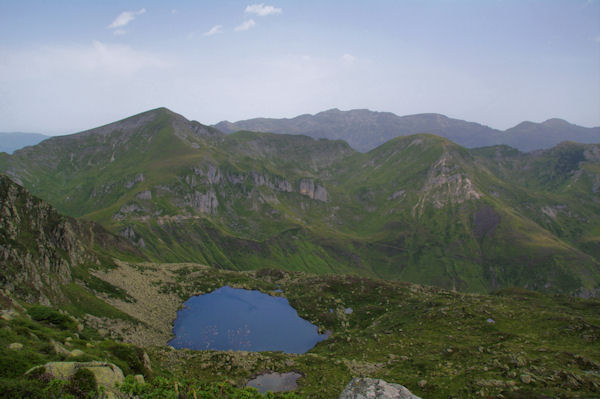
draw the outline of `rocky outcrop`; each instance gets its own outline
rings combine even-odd
[[[318,200],[324,202],[328,202],[328,195],[327,191],[323,186],[318,183],[316,183],[311,179],[301,179],[299,183],[299,193],[306,196],[310,197],[312,199]]]
[[[49,362],[42,366],[35,367],[25,374],[42,373],[54,379],[69,380],[79,369],[88,369],[94,376],[95,381],[98,387],[104,388],[107,398],[113,398],[120,397],[121,393],[117,386],[123,383],[124,377],[122,370],[117,366],[111,363],[93,361],[91,362]]]
[[[132,227],[133,226],[127,226],[127,227],[119,232],[119,235],[127,239],[132,243],[137,246],[143,248],[145,247],[145,243],[142,237],[139,237],[135,232]]]
[[[208,164],[206,167],[202,166],[192,167],[193,175],[185,177],[187,183],[194,187],[198,182],[195,178],[196,176],[205,178],[205,182],[212,185],[215,184],[219,184],[223,178],[221,173],[219,169],[212,164]]]
[[[97,224],[79,221],[59,214],[52,206],[33,196],[26,190],[12,181],[6,175],[0,175],[0,288],[28,302],[45,304],[49,305],[65,299],[61,287],[72,281],[71,267],[81,264],[99,264],[100,262],[93,249],[95,245],[113,250],[139,253],[127,242],[108,233]]]
[[[151,191],[147,190],[140,192],[136,195],[136,198],[143,200],[150,200],[152,199],[152,195]]]
[[[292,186],[286,179],[276,176],[272,177],[252,171],[251,175],[253,182],[257,186],[266,186],[274,190],[281,192],[292,192]]]
[[[142,173],[138,174],[133,178],[125,183],[125,186],[127,189],[131,188],[138,183],[143,182],[144,180],[144,175],[145,174]]]
[[[381,379],[363,378],[353,378],[343,391],[339,398],[340,399],[420,399],[419,397],[411,393],[408,389],[401,385],[387,382]]]
[[[441,208],[449,204],[459,204],[469,200],[473,200],[480,199],[482,195],[475,187],[473,183],[461,169],[450,153],[445,153],[432,165],[428,173],[427,179],[421,190],[418,202],[413,209],[413,211],[422,211],[426,203],[430,203],[436,208]]]
[[[210,189],[207,193],[203,193],[195,191],[191,194],[187,194],[185,197],[185,205],[189,206],[198,211],[205,214],[213,214],[217,209],[219,203],[214,190]]]
[[[141,213],[145,211],[144,209],[137,204],[133,202],[131,202],[124,205],[120,208],[118,212],[113,215],[113,219],[121,221],[127,218],[130,214],[135,213]]]
[[[70,220],[60,215],[48,204],[32,196],[22,187],[12,182],[8,177],[0,175],[0,261],[3,265],[0,269],[0,287],[30,301],[49,304],[55,299],[63,297],[59,286],[71,282],[70,265],[86,262],[97,263],[97,258],[86,250],[75,234],[75,229]]]

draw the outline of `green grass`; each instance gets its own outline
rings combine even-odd
[[[114,319],[121,319],[129,321],[135,321],[134,318],[110,305],[98,298],[84,288],[74,283],[72,283],[63,287],[63,292],[67,300],[67,304],[64,305],[64,309],[68,311],[75,316],[82,317],[88,314],[99,317],[106,317]]]
[[[264,268],[253,272],[238,272],[187,265],[174,270],[175,282],[163,285],[164,290],[177,293],[183,303],[190,295],[212,291],[224,285],[260,290],[273,295],[284,295],[301,317],[317,325],[321,331],[330,330],[330,337],[305,354],[173,350],[167,347],[140,348],[120,342],[101,338],[96,331],[86,328],[76,335],[72,317],[81,317],[84,313],[101,312],[105,317],[120,318],[118,311],[84,301],[71,301],[81,307],[75,310],[65,307],[71,316],[46,307],[27,306],[31,320],[23,314],[16,314],[11,321],[0,319],[0,341],[6,343],[0,349],[0,391],[7,397],[43,397],[48,382],[25,377],[23,373],[30,368],[51,361],[67,360],[67,356],[55,353],[52,342],[58,342],[70,350],[81,349],[86,355],[72,360],[88,361],[92,360],[109,361],[119,366],[127,375],[144,374],[149,384],[141,387],[128,378],[125,390],[143,397],[174,395],[176,382],[180,393],[195,390],[197,394],[223,390],[230,398],[255,397],[256,392],[244,390],[246,382],[258,374],[270,371],[302,373],[298,389],[289,398],[336,398],[351,378],[362,375],[402,384],[421,397],[431,398],[497,396],[514,397],[594,397],[600,390],[598,376],[600,372],[600,302],[558,295],[548,295],[519,288],[504,289],[489,295],[459,293],[432,287],[345,275],[322,276]],[[152,373],[143,367],[143,350],[147,350],[152,361]],[[8,343],[21,342],[24,348],[18,351],[8,349]],[[79,293],[76,297],[89,297],[71,286],[67,289]],[[531,382],[522,382],[521,375],[531,376]],[[350,315],[343,312],[348,306],[354,310]],[[283,293],[274,293],[275,288],[283,289]]]
[[[191,261],[234,270],[251,270],[266,266],[320,273],[346,272],[432,284],[472,292],[485,292],[504,286],[518,285],[551,292],[590,293],[600,282],[596,230],[600,229],[600,208],[592,191],[599,168],[597,161],[585,159],[586,146],[566,143],[542,154],[523,154],[504,146],[468,150],[433,134],[398,137],[365,154],[354,152],[343,142],[269,133],[239,132],[228,136],[192,135],[184,129],[174,132],[175,115],[161,108],[131,119],[147,117],[146,123],[110,132],[54,139],[0,161],[0,168],[17,170],[27,187],[67,214],[94,220],[116,234],[132,227],[140,255],[159,262]],[[307,179],[327,190],[328,202],[317,201],[299,193],[300,181]],[[476,218],[481,209],[488,209],[500,219],[499,225],[480,236]],[[195,208],[193,198],[214,192],[219,205],[207,213]],[[478,200],[466,198],[464,191],[469,185],[481,196]],[[110,254],[104,245],[104,254],[123,259],[128,251]],[[141,199],[139,193],[149,191],[152,198]]]
[[[110,298],[119,299],[128,302],[132,302],[134,299],[123,290],[96,277],[89,271],[94,268],[87,265],[80,265],[71,268],[71,273],[74,280],[82,282],[86,287],[96,293],[106,294]]]
[[[0,398],[42,398],[55,397],[53,391],[60,384],[54,384],[43,375],[36,374],[26,375],[25,372],[37,366],[53,361],[107,361],[119,365],[126,375],[142,373],[150,377],[147,370],[140,366],[143,349],[129,345],[102,339],[97,332],[86,327],[81,332],[77,328],[73,318],[52,308],[36,305],[27,307],[27,314],[18,313],[10,320],[0,319],[0,381]],[[94,390],[89,377],[80,373],[69,382],[64,382],[63,392],[72,394],[76,397],[85,397],[90,390]],[[69,357],[65,354],[56,352],[54,346],[58,344],[70,351],[76,349],[86,352],[84,356]],[[8,348],[9,343],[19,343],[24,346],[18,350]]]
[[[160,348],[151,349],[151,356],[161,365],[156,373],[173,378],[195,378],[212,382],[226,376],[240,387],[251,376],[266,370],[297,371],[303,374],[297,393],[302,397],[336,398],[351,377],[362,375],[402,384],[419,396],[430,398],[494,396],[501,394],[507,397],[534,397],[595,396],[600,390],[597,378],[600,372],[600,321],[599,317],[600,302],[557,295],[551,296],[517,288],[501,290],[492,295],[464,294],[429,287],[349,276],[317,276],[263,269],[250,274],[189,267],[179,269],[177,283],[164,287],[179,294],[184,302],[191,293],[209,292],[223,285],[255,289],[275,295],[284,295],[301,316],[325,330],[331,331],[331,336],[304,355],[288,355],[280,353],[246,353],[185,350],[174,352]],[[521,375],[531,375],[532,383],[521,382]],[[349,316],[343,312],[348,306],[354,310]],[[283,289],[283,294],[273,294],[275,287]]]

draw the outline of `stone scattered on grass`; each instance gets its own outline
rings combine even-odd
[[[532,381],[532,379],[530,375],[526,374],[522,374],[520,377],[521,382],[525,384],[530,384]]]
[[[17,351],[22,349],[23,348],[23,344],[19,343],[12,343],[8,345],[8,348],[12,350],[16,350]]]
[[[78,349],[75,349],[70,352],[69,357],[75,357],[85,355],[85,351],[84,353],[83,351]]]
[[[346,387],[339,398],[340,399],[421,399],[413,394],[405,387],[401,385],[387,382],[381,379],[363,378],[353,378]]]

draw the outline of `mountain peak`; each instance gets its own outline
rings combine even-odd
[[[313,115],[316,116],[320,114],[336,114],[344,112],[337,108],[332,108],[315,114]]]
[[[553,128],[567,128],[575,126],[565,120],[558,118],[551,118],[541,123],[541,125]]]

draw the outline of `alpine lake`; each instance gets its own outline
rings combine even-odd
[[[327,338],[328,334],[318,334],[318,327],[299,317],[296,311],[284,297],[265,294],[255,290],[240,289],[224,286],[210,293],[192,297],[185,302],[182,309],[178,311],[173,330],[175,336],[168,344],[177,349],[235,351],[282,351],[288,353],[305,353],[321,341]]]

